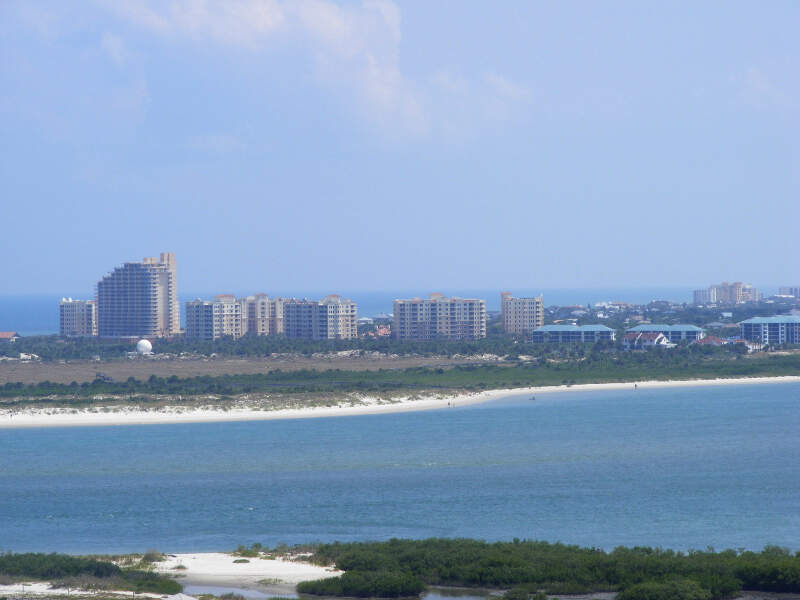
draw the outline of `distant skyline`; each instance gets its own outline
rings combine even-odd
[[[739,280],[767,288],[800,283],[800,4],[786,0],[768,3],[506,2],[491,8],[480,2],[280,0],[92,0],[88,2],[8,0],[0,4],[0,212],[4,226],[0,241],[0,294],[71,294],[90,289],[118,264],[167,251],[176,253],[180,293],[292,290],[496,290],[687,287]]]

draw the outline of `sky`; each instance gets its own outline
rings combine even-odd
[[[800,2],[590,2],[478,1],[190,0],[0,0],[0,294],[90,292],[98,279],[119,264],[171,250],[177,255],[180,289],[206,292],[291,290],[516,289],[705,285],[724,280],[780,285],[800,282]]]

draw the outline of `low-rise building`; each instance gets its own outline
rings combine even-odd
[[[756,317],[742,321],[740,325],[740,332],[743,339],[750,341],[759,342],[766,345],[789,344],[800,344],[800,316],[784,316]]]
[[[7,331],[0,331],[0,343],[12,343],[16,341],[20,336],[17,332]]]
[[[637,332],[629,331],[623,340],[623,346],[626,350],[645,349],[655,347],[663,347],[661,348],[675,347],[675,344],[670,342],[666,336],[660,332]]]
[[[573,324],[553,324],[539,327],[532,332],[531,337],[533,343],[560,343],[564,344],[575,343],[594,343],[602,341],[614,341],[616,334],[614,330],[603,325],[584,325],[580,326]]]
[[[732,343],[728,340],[712,335],[708,335],[704,337],[693,342],[695,344],[701,346],[719,347]]]
[[[673,325],[659,324],[642,324],[627,330],[630,333],[662,333],[671,343],[690,342],[705,338],[705,330],[694,325],[688,324],[677,324]]]
[[[97,315],[97,306],[95,301],[89,300],[74,300],[71,298],[63,298],[59,303],[59,334],[63,337],[84,337],[97,336],[98,332]]]

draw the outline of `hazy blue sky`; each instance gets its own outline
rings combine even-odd
[[[780,284],[800,281],[800,2],[483,2],[280,0],[171,0],[1,1],[0,6],[0,174],[1,186],[0,293],[89,291],[102,274],[124,261],[172,249],[177,255],[182,290],[238,290],[524,288],[705,284],[724,279]]]

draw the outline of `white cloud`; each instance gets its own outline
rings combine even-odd
[[[468,78],[450,73],[441,73],[416,81],[401,71],[399,57],[402,34],[402,22],[399,7],[391,0],[363,0],[359,3],[339,4],[330,0],[116,0],[98,0],[108,9],[130,23],[161,36],[183,36],[203,42],[210,41],[256,51],[278,35],[301,42],[310,54],[318,80],[354,105],[355,111],[391,135],[412,136],[458,132],[513,119],[529,100],[529,93],[525,87],[498,73]],[[104,47],[111,56],[117,56],[113,40],[104,41]]]

